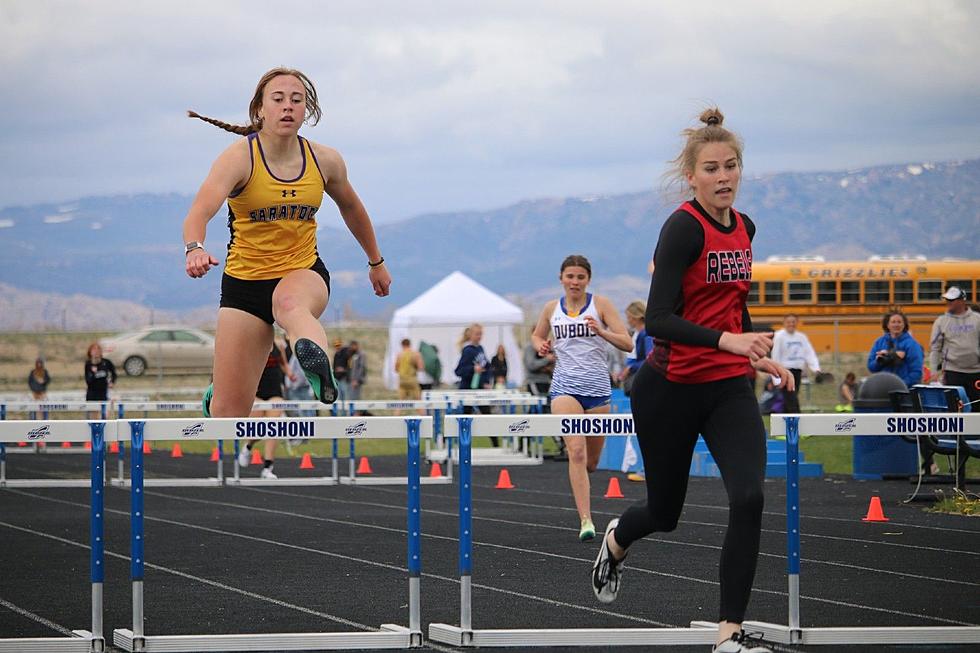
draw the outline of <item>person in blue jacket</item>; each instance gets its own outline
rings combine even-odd
[[[889,372],[899,376],[908,387],[921,382],[924,359],[923,349],[909,333],[909,323],[907,318],[902,312],[894,311],[886,314],[882,321],[883,335],[874,342],[869,353],[867,368],[872,372]]]

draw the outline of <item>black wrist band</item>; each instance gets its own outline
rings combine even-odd
[[[374,262],[368,261],[368,266],[372,268],[374,268],[378,267],[384,263],[385,261],[384,257],[383,256],[376,262]]]

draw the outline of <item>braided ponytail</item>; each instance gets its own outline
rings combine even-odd
[[[188,117],[196,118],[230,132],[244,136],[259,131],[261,125],[251,125],[245,126],[233,125],[229,123],[201,115],[191,110],[187,110]]]
[[[244,136],[261,131],[262,121],[258,114],[262,104],[264,90],[269,81],[278,76],[287,75],[297,78],[303,85],[305,90],[306,110],[304,121],[311,125],[316,125],[322,116],[322,112],[315,87],[306,75],[297,70],[283,67],[279,67],[270,70],[264,74],[258,83],[249,106],[249,114],[250,124],[246,126],[233,125],[222,121],[201,115],[193,111],[188,111],[188,117],[196,118],[230,132]]]

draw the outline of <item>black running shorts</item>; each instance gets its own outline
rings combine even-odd
[[[253,315],[270,324],[274,323],[272,308],[272,299],[273,293],[281,278],[262,280],[243,280],[232,277],[226,273],[222,275],[221,292],[219,306],[241,310]],[[329,296],[330,290],[330,275],[322,260],[318,257],[314,263],[309,269],[319,274],[324,280]]]

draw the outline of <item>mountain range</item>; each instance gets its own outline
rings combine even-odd
[[[560,262],[569,253],[585,254],[592,262],[596,291],[610,296],[618,305],[646,295],[647,266],[663,222],[677,204],[657,189],[638,193],[529,200],[495,210],[433,213],[375,227],[394,282],[389,299],[375,299],[368,284],[365,257],[327,197],[319,214],[318,249],[331,272],[333,296],[327,318],[383,318],[456,269],[532,311],[559,290],[557,279]],[[177,194],[145,194],[82,198],[69,203],[0,208],[0,329],[54,328],[116,328],[160,318],[206,322],[216,307],[220,278],[218,269],[201,280],[188,279],[183,270],[181,223],[193,196]],[[759,228],[753,247],[756,261],[771,255],[823,255],[830,260],[864,258],[873,254],[913,254],[975,258],[980,248],[980,158],[975,160],[891,165],[844,171],[776,174],[744,178],[736,206],[750,215]],[[207,248],[221,260],[227,243],[226,217],[221,213],[210,222]]]

